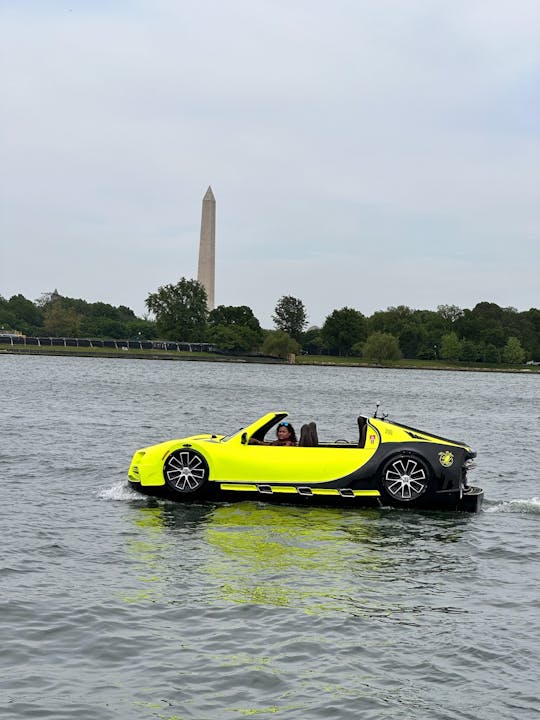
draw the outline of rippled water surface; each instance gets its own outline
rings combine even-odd
[[[74,358],[0,357],[3,398],[1,437],[0,698],[2,718],[178,720],[227,720],[249,716],[298,720],[369,718],[509,720],[539,718],[540,380],[539,376]],[[486,490],[484,510],[478,515],[376,509],[352,510],[267,505],[250,502],[231,504],[174,504],[140,497],[126,487],[126,471],[134,449],[165,439],[203,431],[228,433],[269,410],[288,409],[294,424],[316,419],[322,438],[355,437],[355,416],[373,410],[377,399],[393,419],[466,441],[478,450],[478,462],[470,480]]]

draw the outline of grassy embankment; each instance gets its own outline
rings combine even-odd
[[[0,353],[30,355],[96,357],[135,359],[147,359],[225,362],[253,362],[264,363],[287,362],[271,358],[240,356],[218,355],[212,353],[179,351],[104,348],[48,346],[43,347],[18,345],[0,346]],[[296,365],[313,365],[363,367],[379,367],[401,369],[418,369],[441,370],[540,373],[540,366],[528,366],[524,365],[465,363],[440,360],[412,360],[406,359],[382,363],[367,362],[355,357],[344,357],[321,355],[301,355],[296,357]]]

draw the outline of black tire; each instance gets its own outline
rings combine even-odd
[[[383,467],[380,478],[380,487],[383,498],[393,505],[405,507],[419,504],[429,495],[432,488],[432,474],[428,464],[417,455],[402,453],[389,460]]]
[[[172,452],[167,458],[164,464],[163,473],[166,484],[170,488],[176,493],[184,496],[196,493],[202,489],[208,479],[209,473],[208,465],[204,457],[197,451],[185,448],[181,448]]]

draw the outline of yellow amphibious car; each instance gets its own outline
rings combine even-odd
[[[305,504],[324,503],[385,505],[479,511],[483,496],[483,490],[467,485],[467,472],[476,453],[464,443],[447,439],[382,418],[362,416],[358,418],[358,438],[353,442],[339,440],[328,442],[319,441],[314,422],[302,427],[298,446],[278,447],[264,443],[268,433],[287,418],[287,411],[269,412],[249,425],[228,436],[205,434],[172,440],[138,450],[134,455],[128,473],[130,485],[140,492],[179,500],[196,499],[235,500],[254,497]]]

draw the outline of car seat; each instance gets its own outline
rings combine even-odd
[[[314,447],[318,445],[318,435],[315,422],[310,422],[301,426],[299,442],[298,443],[299,446],[308,447]]]
[[[358,416],[357,420],[359,431],[359,436],[358,447],[362,448],[366,447],[365,446],[367,431],[367,419],[362,416]]]

